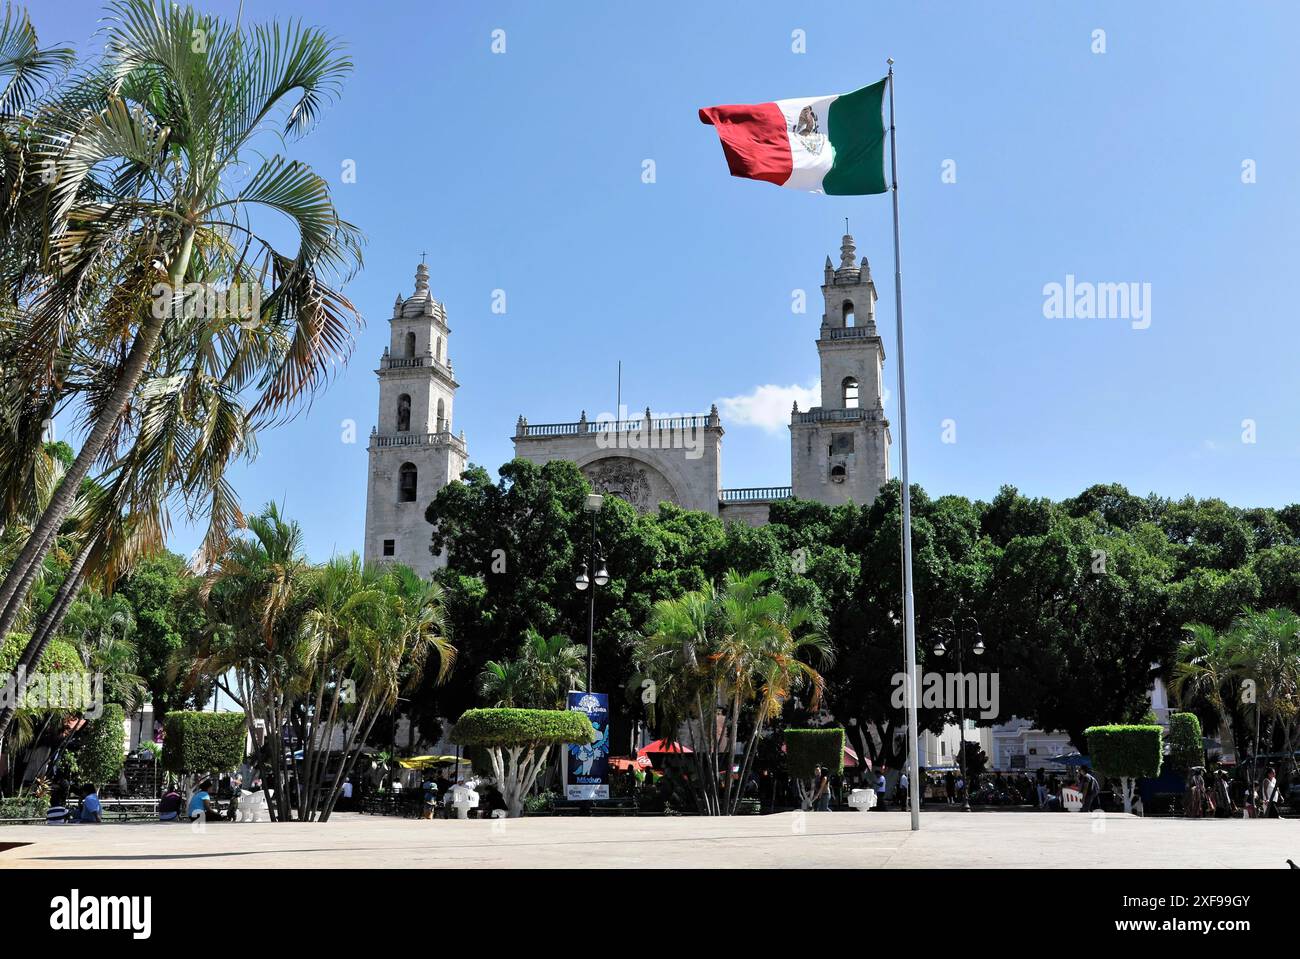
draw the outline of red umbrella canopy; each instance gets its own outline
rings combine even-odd
[[[654,753],[693,753],[691,749],[675,742],[670,744],[661,739],[654,741],[637,750],[638,756]]]

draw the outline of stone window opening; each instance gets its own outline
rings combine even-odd
[[[414,359],[416,346],[416,334],[412,331],[405,334],[405,357]]]
[[[417,493],[417,469],[415,465],[408,462],[401,466],[399,472],[399,502],[415,502]]]
[[[830,471],[830,478],[832,482],[839,483],[844,483],[847,475],[846,467],[841,464],[835,464]]]
[[[848,409],[855,409],[859,408],[859,383],[856,377],[849,376],[845,378],[842,383],[842,390],[843,408]]]
[[[410,428],[411,404],[411,398],[409,394],[401,394],[398,399],[396,423],[396,428],[398,432],[408,432]]]
[[[395,555],[395,539],[385,539],[383,542],[383,556],[387,557],[391,557]]]
[[[842,311],[843,323],[845,327],[854,327],[856,319],[854,303],[850,300],[845,300],[842,304]]]

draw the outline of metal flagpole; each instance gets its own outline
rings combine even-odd
[[[912,831],[920,829],[920,796],[917,703],[918,686],[917,682],[912,560],[910,491],[908,469],[906,407],[898,185],[894,95],[893,59],[889,57],[889,125],[891,152],[891,176],[894,240],[897,371],[899,406],[902,560],[902,579],[904,612],[909,793],[909,803]]]

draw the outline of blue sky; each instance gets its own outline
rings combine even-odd
[[[335,182],[339,208],[368,234],[365,271],[348,288],[368,319],[350,366],[302,417],[262,437],[259,459],[232,474],[246,508],[276,498],[303,524],[313,558],[362,547],[367,436],[378,412],[375,374],[395,293],[409,294],[422,251],[453,328],[450,354],[461,382],[454,427],[466,431],[472,461],[493,469],[509,458],[516,415],[553,423],[613,409],[616,362],[623,360],[623,399],[631,409],[694,413],[730,397],[722,463],[727,487],[789,483],[788,400],[816,384],[821,263],[837,250],[845,216],[876,276],[890,390],[896,388],[889,198],[829,198],[730,178],[714,132],[696,119],[699,106],[844,92],[877,80],[896,58],[912,479],[930,491],[988,499],[1005,482],[1028,494],[1064,497],[1097,482],[1119,481],[1138,493],[1214,495],[1243,506],[1292,503],[1300,450],[1296,379],[1297,320],[1291,279],[1300,239],[1300,125],[1293,107],[1300,71],[1293,49],[1300,13],[1294,3],[1239,3],[1226,11],[1187,3],[918,2],[898,3],[555,3],[245,0],[248,19],[303,17],[346,40],[358,70],[313,136],[288,149]],[[1129,320],[1046,319],[1043,286],[1071,275],[1080,281],[1150,283],[1150,328],[1135,330]],[[36,0],[31,9],[43,40],[88,45],[102,11],[98,0]],[[188,552],[199,536],[178,524],[172,548]],[[791,313],[792,290],[808,290],[809,313]],[[204,9],[233,13],[238,0],[200,0]],[[343,420],[357,422],[358,443],[341,442]],[[340,183],[344,161],[356,161],[357,183]],[[493,30],[505,30],[506,53],[491,52]],[[506,314],[490,310],[496,289],[506,291]],[[956,443],[942,442],[943,420],[955,420]],[[641,182],[645,159],[655,161],[656,183]],[[792,52],[793,31],[804,30],[806,53]],[[956,183],[942,182],[945,161],[955,161]],[[1255,443],[1243,443],[1243,420],[1254,421]],[[1256,183],[1242,183],[1246,160],[1255,162]],[[1095,30],[1105,30],[1105,53],[1093,53]]]

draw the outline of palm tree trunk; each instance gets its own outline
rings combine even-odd
[[[699,742],[697,748],[698,764],[701,777],[700,791],[703,802],[705,815],[718,815],[717,794],[717,766],[715,745],[716,735],[715,729],[705,730],[705,717],[700,698],[697,692],[695,699],[696,713],[698,717],[700,733]]]
[[[334,785],[320,821],[327,821],[334,808],[341,793],[341,785],[344,779],[350,776],[361,750],[370,736],[381,710],[376,707],[366,726],[365,732],[358,738],[358,734],[365,716],[368,706],[364,704],[359,708],[351,738],[345,745],[344,758],[340,765],[340,773],[334,778]]]
[[[756,745],[762,730],[762,724],[756,720],[755,725],[743,755],[739,775],[736,799],[730,810],[730,814],[734,815],[743,797],[744,784],[752,767],[756,751]]]
[[[154,317],[155,310],[145,310],[132,346],[112,391],[92,430],[37,523],[19,556],[0,585],[0,637],[5,637],[12,628],[29,590],[52,544],[55,534],[67,515],[92,465],[102,453],[153,355],[166,320],[166,313]],[[179,248],[169,271],[169,279],[173,292],[180,289],[189,265],[193,247],[194,227],[187,225],[182,231]],[[26,656],[33,646],[29,640]]]
[[[733,811],[732,797],[733,787],[733,778],[732,771],[734,763],[735,747],[738,736],[741,703],[738,682],[737,688],[733,696],[731,721],[728,736],[724,744],[726,749],[725,762],[726,782],[724,794],[723,805],[726,815],[731,815]]]
[[[2,743],[16,711],[16,705],[21,699],[31,672],[39,662],[50,640],[58,631],[85,578],[85,565],[95,541],[93,537],[85,543],[65,576],[62,584],[34,629],[27,645],[16,666],[15,673],[22,677],[12,702],[0,708],[0,743]]]

